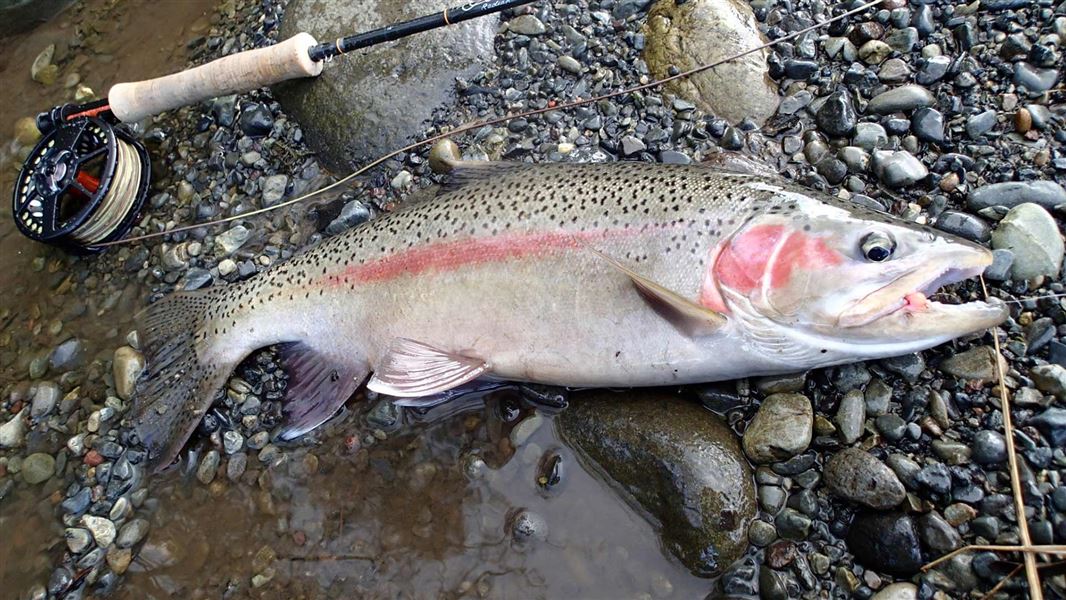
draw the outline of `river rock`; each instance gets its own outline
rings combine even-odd
[[[1014,255],[1012,274],[1015,279],[1027,280],[1041,275],[1052,277],[1059,275],[1063,263],[1064,243],[1055,220],[1044,208],[1034,203],[1025,203],[1012,208],[992,233],[992,248],[1010,250]]]
[[[832,492],[845,499],[876,509],[883,510],[893,508],[903,502],[906,496],[906,492],[902,483],[891,469],[871,454],[858,448],[847,448],[833,455],[827,463],[824,470],[824,476],[826,484]]]
[[[904,577],[908,577],[918,571],[923,563],[923,558],[918,533],[913,519],[908,515],[897,513],[871,513],[859,514],[852,523],[846,538],[846,544],[861,564],[876,571]]]
[[[748,4],[739,0],[692,0],[682,3],[671,0],[659,0],[650,9],[644,29],[646,40],[644,58],[653,77],[660,78],[669,76],[671,68],[686,70],[723,59],[766,42],[766,38],[759,32],[753,12]],[[705,110],[734,123],[750,116],[759,125],[776,112],[779,100],[777,86],[769,76],[767,61],[769,50],[761,50],[685,79],[676,80],[667,85],[667,90],[683,97]]]
[[[90,515],[84,515],[81,520],[81,525],[90,531],[98,546],[105,548],[111,544],[115,539],[117,532],[115,524],[106,518]]]
[[[500,23],[500,16],[486,16],[362,50],[335,61],[318,77],[296,80],[277,86],[275,93],[286,112],[301,125],[309,143],[330,168],[345,171],[369,157],[381,155],[405,144],[422,130],[421,124],[430,119],[435,109],[454,101],[456,78],[469,79],[494,61],[494,35]],[[450,0],[398,0],[372,4],[339,0],[293,0],[286,7],[279,38],[284,39],[303,31],[310,31],[320,40],[332,40],[355,31],[366,31],[439,11],[455,4]]]
[[[0,426],[0,448],[4,449],[17,447],[23,442],[26,430],[26,418],[29,409],[23,408],[20,412],[16,414],[4,424]]]
[[[124,400],[129,400],[132,396],[137,381],[144,369],[145,363],[143,356],[131,347],[127,346],[122,346],[115,351],[113,363],[113,373],[117,395]]]
[[[743,444],[745,452],[751,460],[757,463],[767,463],[788,459],[805,450],[811,442],[813,430],[813,410],[809,399],[801,394],[789,393],[769,395],[759,408],[755,416],[744,431]]]
[[[1048,180],[1035,180],[1020,182],[1003,182],[986,185],[973,190],[967,197],[967,203],[970,208],[976,211],[995,206],[1005,206],[1009,208],[1025,203],[1033,203],[1038,204],[1049,210],[1066,203],[1066,191],[1061,184]]]
[[[919,85],[909,84],[885,91],[871,99],[867,106],[867,111],[871,113],[886,114],[909,111],[918,108],[932,105],[935,101],[933,94],[925,88]]]
[[[874,595],[871,600],[917,600],[918,596],[918,589],[915,584],[908,582],[897,582],[889,585],[883,588]]]
[[[698,576],[716,576],[746,550],[748,525],[755,515],[756,504],[752,473],[735,437],[721,420],[694,402],[688,402],[669,394],[646,392],[619,394],[598,392],[573,397],[569,409],[561,414],[558,420],[564,439],[586,459],[596,463],[622,492],[625,498],[654,519],[661,532],[664,546]]]
[[[943,361],[940,366],[941,370],[960,379],[984,382],[995,380],[997,376],[995,366],[996,352],[991,346],[980,346],[951,356]],[[1007,370],[1006,361],[1000,356],[1000,366],[1005,374]]]
[[[1030,372],[1030,375],[1039,390],[1046,393],[1052,394],[1061,400],[1066,400],[1066,368],[1058,364],[1050,364],[1033,367]]]
[[[30,455],[26,457],[22,464],[22,478],[29,484],[34,485],[42,483],[52,477],[55,472],[55,467],[56,461],[50,454],[38,452]]]

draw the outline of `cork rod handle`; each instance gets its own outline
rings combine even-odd
[[[311,60],[308,50],[318,42],[309,33],[300,33],[277,44],[224,57],[192,69],[146,81],[116,84],[109,89],[108,99],[112,113],[122,122],[133,122],[145,117],[208,99],[229,94],[245,92],[291,79],[314,76],[322,72],[322,63]]]

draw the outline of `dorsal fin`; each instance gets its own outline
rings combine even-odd
[[[457,191],[467,185],[489,182],[503,176],[533,167],[531,163],[497,161],[478,161],[446,160],[447,164],[451,167],[448,179],[440,186],[439,194],[443,194]]]

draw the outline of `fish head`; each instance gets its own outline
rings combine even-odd
[[[978,244],[871,209],[830,198],[817,199],[803,193],[778,190],[772,208],[757,213],[716,249],[711,266],[720,301],[728,313],[740,313],[742,327],[772,326],[792,339],[807,341],[814,352],[872,358],[913,352],[1000,324],[1009,314],[1002,303],[974,301],[953,305],[928,298],[944,286],[977,276],[993,261],[991,252]]]

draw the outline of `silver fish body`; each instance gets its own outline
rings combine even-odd
[[[252,350],[272,344],[287,344],[289,436],[301,434],[327,419],[371,373],[370,388],[400,397],[435,394],[480,377],[582,387],[682,384],[786,372],[916,351],[995,324],[1005,317],[1003,307],[979,303],[951,306],[929,303],[925,295],[940,285],[978,274],[991,261],[989,252],[979,246],[771,178],[695,165],[462,163],[451,180],[430,200],[405,207],[335,237],[241,284],[171,296],[149,308],[144,319],[150,373],[137,405],[137,428],[157,459],[167,462],[174,456],[233,367]]]

